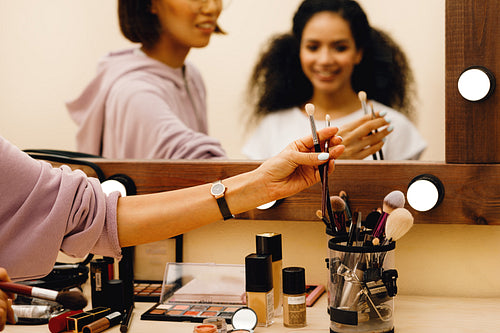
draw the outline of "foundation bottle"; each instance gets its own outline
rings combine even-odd
[[[272,274],[272,270],[271,255],[261,255],[253,253],[245,257],[245,280],[246,288],[247,306],[253,310],[257,316],[257,326],[262,326],[267,327],[273,323],[274,313],[274,296]]]
[[[287,327],[297,328],[306,326],[306,296],[305,273],[304,267],[288,267],[283,269],[283,324]]]
[[[283,294],[282,289],[282,238],[281,234],[271,232],[256,234],[256,254],[267,254],[271,255],[272,265],[272,270],[274,294],[274,315],[277,316],[281,315],[282,309]]]

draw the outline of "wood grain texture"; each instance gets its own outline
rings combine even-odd
[[[330,177],[330,195],[336,195],[343,189],[350,196],[351,208],[362,212],[364,216],[372,210],[382,206],[383,199],[391,190],[400,190],[406,193],[408,184],[415,176],[426,173],[435,175],[444,183],[445,195],[443,202],[434,210],[424,213],[416,212],[407,206],[414,215],[416,223],[495,224],[500,224],[500,165],[428,163],[417,162],[347,161],[337,161],[335,171]],[[167,191],[210,182],[254,169],[258,166],[259,162],[219,161],[130,161],[98,159],[92,160],[101,167],[107,177],[117,173],[125,173],[134,180],[139,194]],[[321,185],[316,185],[282,201],[278,206],[268,210],[253,210],[237,216],[241,219],[303,221],[318,221],[315,213],[321,206]]]
[[[451,163],[500,163],[500,130],[500,95],[498,87],[487,100],[479,102],[470,102],[461,97],[457,88],[458,78],[465,69],[471,66],[483,66],[492,71],[498,81],[500,76],[500,21],[498,13],[500,13],[500,2],[496,0],[446,0],[446,84],[445,88],[446,104],[446,162]]]

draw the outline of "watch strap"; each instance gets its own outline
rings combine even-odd
[[[234,218],[234,215],[231,213],[229,208],[225,199],[225,197],[224,195],[216,199],[217,203],[219,207],[219,209],[222,215],[224,220],[228,220],[229,219]]]

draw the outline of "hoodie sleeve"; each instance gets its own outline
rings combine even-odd
[[[0,137],[0,200],[1,204],[0,209],[0,266],[6,268],[10,276],[15,279],[28,279],[43,276],[50,272],[60,250],[69,255],[82,258],[90,252],[120,258],[121,252],[118,239],[116,219],[116,209],[118,192],[106,197],[97,179],[87,177],[81,170],[72,171],[67,165],[56,169],[46,162],[33,159]]]
[[[221,158],[226,156],[225,152],[218,140],[204,133],[205,109],[199,110],[200,119],[196,119],[196,110],[193,112],[193,104],[201,105],[194,86],[192,92],[192,104],[189,99],[188,92],[176,82],[165,80],[161,81],[158,77],[150,76],[146,73],[135,73],[122,78],[115,83],[110,92],[106,105],[106,122],[104,138],[104,156],[124,158],[173,159],[200,159]],[[194,130],[199,121],[202,130]]]

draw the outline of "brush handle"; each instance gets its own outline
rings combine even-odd
[[[37,287],[32,287],[20,284],[9,282],[0,282],[0,289],[6,291],[15,293],[28,296],[50,300],[55,300],[57,297],[59,292],[53,290],[45,289]]]

